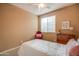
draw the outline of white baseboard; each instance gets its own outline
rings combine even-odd
[[[12,51],[19,48],[21,46],[18,46],[13,48],[0,52],[0,54],[4,54],[8,52]]]

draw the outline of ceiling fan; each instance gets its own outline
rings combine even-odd
[[[43,9],[47,8],[45,9],[49,9],[49,6],[47,4],[43,3],[37,3],[33,4],[33,5],[37,6],[39,10]]]

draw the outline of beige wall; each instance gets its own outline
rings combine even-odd
[[[3,51],[7,49],[15,47],[21,44],[21,41],[26,41],[32,39],[33,36],[37,30],[38,21],[36,20],[38,20],[37,16],[29,12],[23,10],[15,6],[8,4],[0,4],[0,33],[1,31],[0,36],[0,51]]]
[[[70,6],[60,9],[54,11],[46,14],[42,15],[39,16],[39,26],[38,24],[39,28],[38,28],[40,31],[40,18],[50,16],[56,15],[56,33],[42,33],[44,34],[44,39],[51,40],[52,41],[56,41],[57,37],[56,34],[61,28],[62,22],[64,20],[69,20],[71,24],[71,26],[75,28],[74,32],[75,30],[75,34],[76,32],[79,36],[79,4],[75,4],[71,6]]]

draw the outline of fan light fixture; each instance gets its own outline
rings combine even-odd
[[[38,11],[41,11],[42,9],[47,7],[47,5],[43,3],[39,3],[35,4],[32,5],[36,5],[38,7]]]
[[[44,8],[45,6],[45,4],[41,3],[39,4],[38,5],[39,8]]]

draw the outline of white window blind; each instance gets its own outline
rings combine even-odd
[[[41,31],[44,32],[55,32],[55,22],[56,24],[55,16],[51,16],[49,17],[41,18]]]

